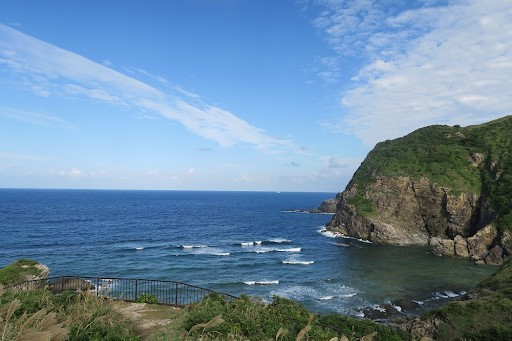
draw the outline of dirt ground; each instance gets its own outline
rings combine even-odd
[[[172,322],[172,317],[177,315],[181,309],[172,306],[155,304],[138,303],[120,302],[116,302],[115,309],[119,312],[133,321],[139,335],[145,340],[162,328]]]

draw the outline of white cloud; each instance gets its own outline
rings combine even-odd
[[[343,22],[339,32],[330,33],[339,38],[333,43],[339,50],[354,38],[345,36],[359,24],[367,28],[361,33],[354,33],[363,42],[362,50],[370,60],[353,79],[354,86],[343,94],[342,104],[349,115],[329,125],[341,132],[354,134],[370,146],[382,140],[401,136],[419,127],[431,124],[475,124],[512,113],[512,3],[506,0],[486,1],[468,1],[457,1],[446,6],[428,7],[418,7],[391,15],[393,11],[384,12],[370,1],[363,2],[344,15],[337,16],[339,20],[358,12],[364,6],[375,13],[369,16],[380,23],[363,22],[359,16],[353,15],[358,23]],[[331,17],[337,12],[331,8]],[[332,26],[335,18],[327,23]]]
[[[61,170],[59,173],[60,176],[77,180],[87,176],[84,172],[76,168],[72,168],[71,170]]]
[[[192,132],[204,138],[212,140],[225,147],[240,143],[252,144],[259,149],[272,152],[284,148],[295,148],[291,142],[267,136],[261,129],[255,127],[228,111],[202,103],[197,95],[185,92],[185,96],[189,101],[192,95],[193,104],[179,96],[184,94],[184,90],[167,93],[146,84],[72,52],[62,49],[24,34],[0,23],[0,65],[25,83],[41,95],[62,94],[76,96],[86,96],[90,99],[147,113],[154,113],[179,122]],[[164,83],[168,82],[161,77],[153,75],[143,70],[134,70]]]
[[[54,126],[64,128],[71,128],[74,126],[69,122],[56,116],[38,112],[34,112],[22,110],[16,108],[4,107],[0,107],[0,117],[26,122],[37,125],[48,126]]]

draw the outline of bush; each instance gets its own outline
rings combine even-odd
[[[136,302],[141,303],[150,303],[155,304],[153,303],[158,303],[157,297],[155,295],[151,294],[142,293],[142,294],[136,297]]]

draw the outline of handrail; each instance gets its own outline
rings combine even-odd
[[[143,295],[151,295],[156,299],[156,303],[178,306],[184,306],[198,302],[210,294],[217,293],[230,301],[237,298],[236,296],[176,281],[133,278],[109,278],[78,276],[60,276],[47,278],[32,280],[19,283],[12,285],[8,289],[16,292],[29,290],[46,288],[55,293],[60,293],[64,291],[87,291],[96,295],[117,300],[130,301],[135,301]]]

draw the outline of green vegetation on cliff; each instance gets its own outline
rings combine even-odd
[[[509,260],[493,275],[479,284],[475,289],[470,292],[466,300],[461,300],[452,302],[423,316],[424,321],[435,321],[437,326],[433,336],[439,340],[512,340],[512,260]]]
[[[348,203],[355,205],[359,213],[366,217],[374,212],[373,204],[365,194],[367,185],[373,182],[376,176],[428,178],[439,185],[450,189],[452,194],[465,193],[475,193],[487,196],[497,218],[496,225],[500,228],[512,228],[512,158],[512,115],[487,123],[468,127],[435,125],[419,129],[404,137],[379,143],[375,147],[368,155],[354,175],[347,188],[357,185],[357,192]]]
[[[41,268],[38,268],[39,263],[33,260],[27,259],[20,259],[5,267],[0,269],[0,284],[8,285],[27,280],[28,277],[33,276],[41,276],[42,272]]]

